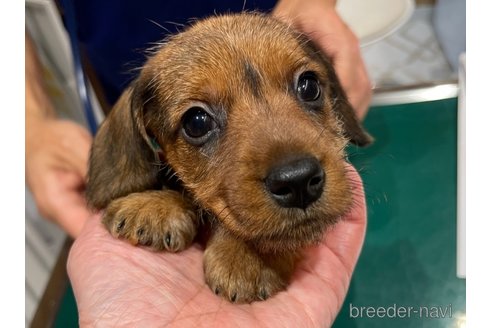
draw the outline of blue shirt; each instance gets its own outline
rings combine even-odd
[[[134,1],[108,0],[73,0],[76,17],[78,39],[81,47],[87,56],[101,83],[109,103],[114,104],[129,82],[134,79],[137,73],[135,69],[142,66],[145,60],[144,50],[166,37],[170,33],[176,33],[193,18],[201,18],[209,16],[215,13],[239,12],[243,9],[267,12],[271,10],[277,1],[271,0],[242,0],[238,1],[218,0],[156,0]]]

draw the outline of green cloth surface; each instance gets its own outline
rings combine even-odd
[[[350,160],[358,168],[364,181],[368,211],[368,225],[365,242],[344,304],[333,327],[454,327],[465,314],[465,280],[456,277],[456,233],[457,111],[456,98],[438,101],[372,108],[364,124],[376,140],[370,148],[350,148]],[[375,311],[370,319],[367,315],[361,318],[361,307],[383,308],[380,312],[380,318]],[[406,307],[400,313],[392,314],[401,307]]]

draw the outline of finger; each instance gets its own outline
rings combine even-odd
[[[69,220],[57,220],[63,230],[67,232],[68,235],[75,239],[79,236],[84,226],[87,219],[91,214],[83,204],[72,204],[70,209],[60,211],[57,215],[61,217],[66,217],[71,219]]]
[[[87,219],[91,214],[87,207],[85,198],[82,192],[83,180],[76,174],[72,172],[56,172],[54,177],[59,185],[51,184],[48,188],[47,192],[50,196],[52,213],[53,218],[71,237],[76,238],[80,232]]]

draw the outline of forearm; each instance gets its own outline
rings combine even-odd
[[[37,57],[35,47],[29,35],[26,30],[25,39],[25,97],[26,131],[28,134],[30,125],[40,120],[55,117],[55,112],[52,104],[47,94],[46,88],[44,83],[41,63]]]

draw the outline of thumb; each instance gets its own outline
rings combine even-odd
[[[56,177],[61,186],[64,186],[61,190],[55,188],[52,192],[53,201],[57,203],[53,207],[53,216],[58,223],[70,236],[74,238],[78,236],[91,213],[87,206],[85,198],[83,194],[83,181],[77,173],[71,172],[63,172],[61,171],[56,173]]]

